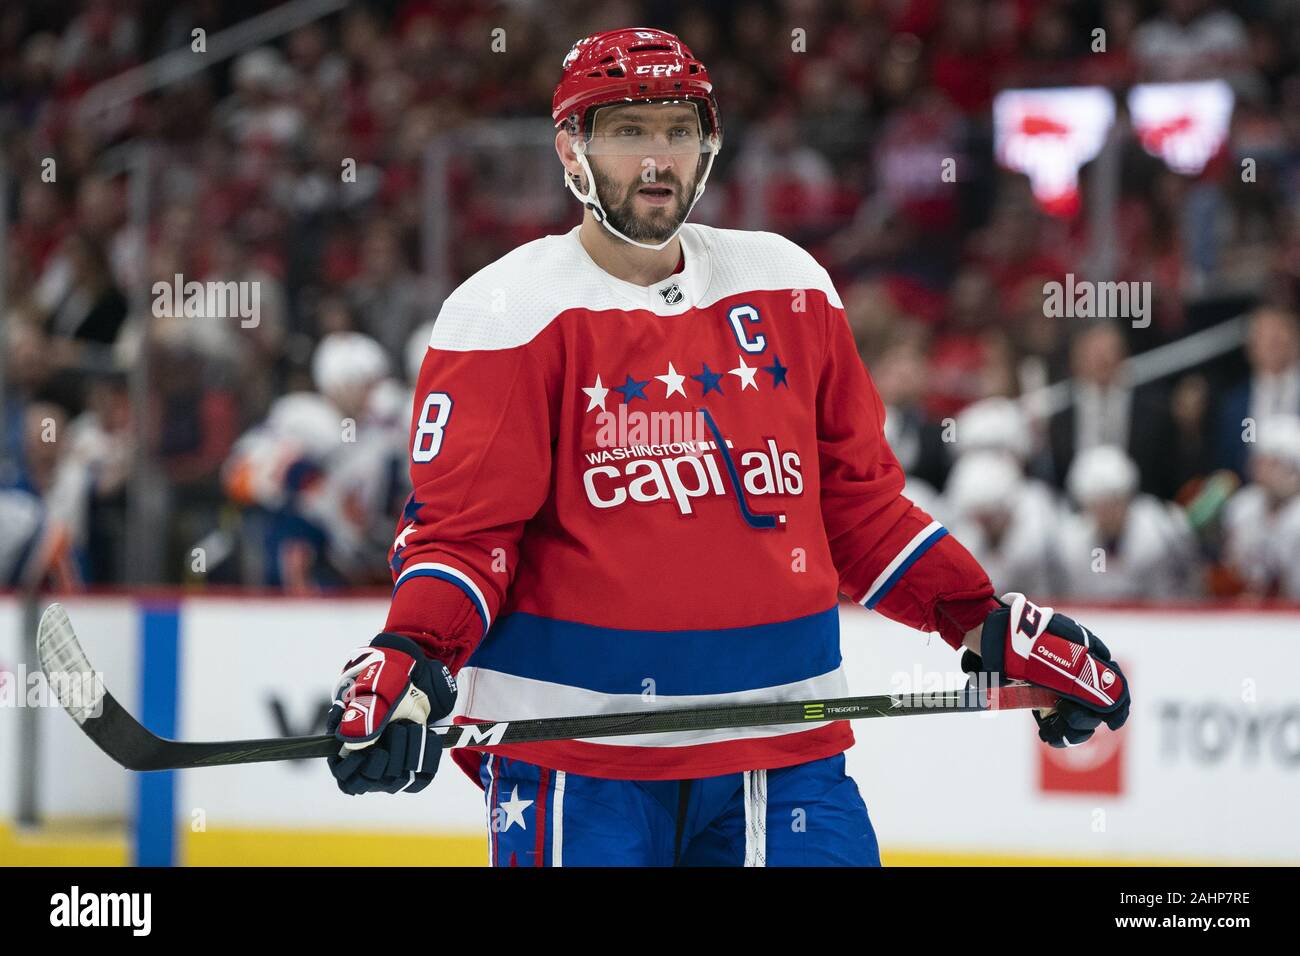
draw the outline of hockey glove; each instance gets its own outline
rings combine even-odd
[[[341,740],[342,750],[326,759],[341,791],[351,795],[377,791],[417,793],[425,788],[437,771],[442,749],[439,740],[429,741],[425,725],[449,715],[455,703],[457,690],[454,678],[442,663],[428,657],[414,640],[400,634],[380,633],[367,648],[358,649],[345,667],[334,692],[334,701],[327,717],[326,730]]]
[[[987,617],[981,631],[979,656],[968,650],[963,654],[962,667],[968,673],[982,672],[997,675],[1000,679],[1021,680],[1053,690],[1063,697],[1054,710],[1045,716],[1034,710],[1041,740],[1058,749],[1084,743],[1103,721],[1111,730],[1117,730],[1128,720],[1130,697],[1127,681],[1105,645],[1092,633],[1067,616],[1029,602],[1024,595],[1012,592],[1002,596],[1003,605]]]

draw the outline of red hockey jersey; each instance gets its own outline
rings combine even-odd
[[[937,631],[953,646],[991,610],[993,589],[979,564],[933,519],[901,495],[905,477],[883,438],[883,407],[857,353],[842,305],[825,270],[802,249],[778,235],[687,225],[681,231],[684,269],[653,286],[639,287],[611,276],[590,259],[574,230],[525,244],[476,274],[445,299],[420,373],[411,436],[413,494],[400,521],[391,561],[396,586],[386,629],[412,636],[459,675],[458,719],[505,720],[846,695],[837,631],[839,593],[921,630]],[[612,778],[677,779],[791,765],[839,753],[854,742],[847,721],[505,746],[494,751],[562,771]],[[455,752],[477,780],[477,759]]]

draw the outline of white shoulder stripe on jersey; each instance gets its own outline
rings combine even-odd
[[[636,309],[631,300],[621,295],[583,251],[574,231],[548,236],[523,245],[475,273],[445,298],[430,337],[429,347],[445,351],[503,350],[525,345],[541,333],[560,314],[575,309],[594,312]],[[681,232],[685,255],[705,257],[704,269],[687,268],[692,282],[701,284],[695,296],[697,307],[706,307],[725,298],[761,291],[820,290],[837,309],[843,305],[827,273],[810,254],[786,238],[773,233],[721,229],[688,223]]]
[[[823,292],[832,306],[842,308],[842,303],[827,272],[811,254],[792,241],[778,234],[769,232],[725,229],[699,225],[692,228],[707,247],[713,264],[709,288],[699,303],[703,308],[726,298],[753,291],[816,290]]]

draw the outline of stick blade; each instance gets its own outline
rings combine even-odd
[[[102,714],[105,691],[102,677],[95,672],[79,643],[65,608],[60,603],[53,603],[43,612],[38,626],[37,651],[40,664],[59,702],[78,723],[84,726],[87,721]]]
[[[132,770],[156,769],[159,745],[165,743],[146,729],[118,704],[106,688],[101,674],[94,670],[79,642],[65,608],[56,602],[45,609],[38,624],[37,639],[38,659],[55,697],[91,740],[120,766]]]

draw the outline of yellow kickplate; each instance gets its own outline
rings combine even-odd
[[[61,823],[31,829],[0,822],[0,866],[47,866],[110,867],[127,865],[130,857],[128,836],[124,827],[99,824]]]
[[[415,833],[308,830],[275,830],[251,828],[212,828],[205,832],[182,831],[179,845],[180,861],[191,866],[486,866],[488,853],[486,836],[479,834],[436,835]]]

